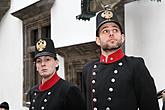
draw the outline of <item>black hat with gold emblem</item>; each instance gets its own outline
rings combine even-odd
[[[99,28],[104,24],[108,22],[112,22],[116,23],[119,27],[122,33],[123,33],[122,28],[117,17],[117,16],[113,10],[109,9],[104,9],[106,10],[103,10],[99,12],[98,13],[96,17],[96,35],[98,36],[99,33],[98,32]]]
[[[49,38],[41,38],[43,39],[39,39],[36,43],[35,48],[35,54],[34,59],[35,59],[42,56],[50,56],[56,58],[56,53],[53,41]]]

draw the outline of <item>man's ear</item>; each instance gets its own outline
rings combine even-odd
[[[125,41],[125,35],[123,34],[121,35],[122,39],[122,43],[126,42]]]
[[[55,67],[58,67],[59,65],[59,60],[57,58],[55,65]]]
[[[96,35],[96,44],[100,46],[100,37],[97,37]]]

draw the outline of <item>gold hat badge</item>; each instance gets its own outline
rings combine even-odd
[[[111,19],[113,16],[113,12],[109,10],[105,10],[105,11],[101,13],[101,17],[105,18],[106,19]]]
[[[36,43],[36,49],[39,51],[43,51],[46,47],[46,41],[41,39]]]

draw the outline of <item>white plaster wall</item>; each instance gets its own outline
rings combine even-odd
[[[8,13],[7,13],[2,20],[0,26],[0,52],[1,50],[0,59],[0,65],[1,69],[0,76],[1,74],[0,87],[0,102],[5,101],[9,102],[11,109],[12,110],[19,110],[22,105],[22,85],[23,79],[22,77],[23,73],[22,52],[22,33],[21,22]],[[20,28],[19,26],[20,24]]]
[[[64,64],[64,58],[59,55],[57,55],[57,57],[59,61],[59,71],[58,69],[57,73],[61,78],[65,79],[65,75]]]
[[[156,85],[158,91],[162,89],[165,89],[165,74],[164,70],[165,62],[165,33],[165,13],[164,15],[165,9],[165,1],[163,0],[161,1],[163,2],[152,2],[149,0],[143,0],[134,2],[131,3],[126,5],[125,8],[125,14],[126,18],[125,22],[126,34],[126,53],[129,55],[142,56],[145,60],[145,62],[155,81]]]
[[[53,39],[56,48],[61,47],[83,43],[88,42],[95,41],[95,17],[94,17],[89,21],[77,20],[76,17],[77,15],[81,14],[81,0],[55,0],[55,2],[51,10],[51,38]],[[60,68],[59,67],[58,75],[64,79],[65,79],[64,61],[63,57],[59,56],[58,56]]]
[[[22,106],[23,84],[23,50],[22,43],[23,45],[22,37],[23,39],[22,26],[22,21],[11,15],[11,13],[14,11],[18,11],[16,10],[23,7],[21,6],[26,6],[35,1],[36,0],[11,0],[11,7],[2,19],[0,23],[0,52],[1,50],[0,59],[0,67],[1,71],[0,74],[1,78],[0,83],[0,102],[5,101],[7,101],[8,102],[10,106],[10,110],[23,110],[27,109]]]
[[[95,19],[93,18],[88,21],[76,20],[76,16],[80,14],[81,14],[81,0],[56,0],[53,7],[52,6],[51,17],[51,27],[52,31],[51,35],[54,41],[55,41],[55,45],[56,47],[60,47],[77,44],[93,41],[95,41]]]

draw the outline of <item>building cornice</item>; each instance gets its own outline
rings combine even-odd
[[[4,15],[8,10],[10,7],[11,1],[9,0],[0,0],[0,21]]]
[[[39,14],[44,12],[49,11],[54,3],[55,0],[41,0],[37,2],[35,2],[35,3],[28,6],[24,8],[12,13],[12,15],[22,20],[25,20],[31,17],[34,17],[35,15],[39,15]]]

